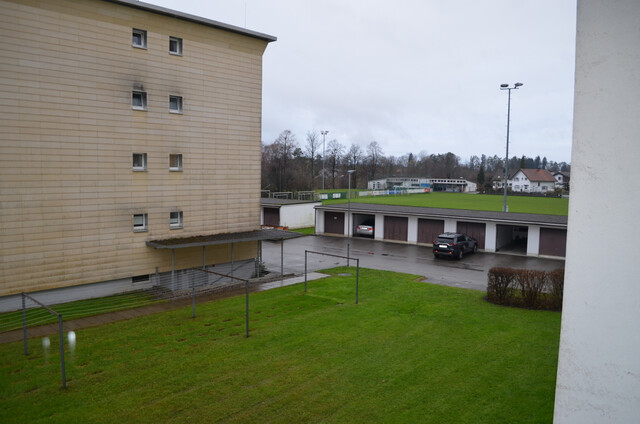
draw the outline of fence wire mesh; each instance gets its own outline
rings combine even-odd
[[[248,260],[227,264],[161,273],[152,274],[146,282],[138,282],[122,289],[127,291],[104,297],[66,302],[64,300],[54,303],[46,302],[55,306],[56,311],[64,316],[65,321],[123,310],[143,307],[157,303],[177,300],[194,296],[200,296],[244,288],[244,280],[251,280],[264,275],[264,267],[252,260]],[[57,322],[56,318],[38,304],[27,298],[25,308],[25,314],[27,327],[33,327]],[[17,298],[16,311],[0,313],[0,332],[5,332],[21,329],[23,324],[23,317],[22,306]],[[242,279],[237,280],[231,277]]]

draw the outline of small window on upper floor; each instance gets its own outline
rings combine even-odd
[[[170,154],[169,156],[169,160],[170,164],[169,169],[171,171],[182,171],[183,163],[182,158],[182,154]]]
[[[132,45],[133,47],[146,49],[147,47],[147,34],[146,30],[136,29],[134,28],[132,31]]]
[[[148,215],[146,214],[134,214],[133,217],[133,231],[136,232],[144,232],[148,231]]]
[[[169,100],[170,112],[173,113],[182,113],[183,111],[183,100],[181,96],[175,96],[171,95]]]
[[[137,110],[147,110],[147,96],[146,92],[138,91],[133,91],[132,94],[132,109]]]
[[[178,55],[182,56],[182,50],[183,40],[180,38],[174,37],[170,37],[169,40],[169,53],[171,54]]]
[[[170,215],[170,229],[178,229],[183,228],[183,214],[182,210],[177,212],[171,212]]]
[[[145,153],[133,153],[133,170],[136,171],[146,171],[147,169],[147,154]]]

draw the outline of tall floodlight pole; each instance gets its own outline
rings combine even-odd
[[[348,170],[348,218],[347,222],[348,226],[348,234],[347,255],[347,266],[350,267],[350,240],[352,231],[351,220],[351,174],[356,171],[355,170]]]
[[[508,90],[508,103],[507,126],[506,149],[505,159],[504,174],[504,182],[503,180],[504,189],[503,212],[508,212],[507,197],[508,175],[509,148],[510,119],[510,106],[511,90],[517,89],[523,85],[522,83],[515,83],[513,87],[510,87],[509,84],[501,84],[500,87],[501,90]]]
[[[323,156],[322,154],[323,160],[322,179],[322,189],[324,192],[325,186],[325,143],[326,135],[327,135],[329,131],[325,130],[321,131],[321,133],[323,136]]]

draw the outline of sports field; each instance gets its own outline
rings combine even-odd
[[[68,389],[61,389],[57,337],[51,337],[51,348],[45,352],[39,339],[29,340],[31,356],[23,357],[21,343],[0,345],[0,423],[159,423],[270,423],[324,422],[329,423],[549,423],[552,419],[560,323],[560,313],[500,307],[483,301],[481,292],[427,284],[415,280],[416,276],[361,269],[360,304],[354,304],[355,268],[338,268],[330,271],[334,277],[311,282],[306,295],[301,284],[251,294],[251,338],[244,338],[244,296],[198,304],[197,317],[192,320],[190,307],[77,331],[75,351],[66,350]]]
[[[447,193],[437,192],[425,194],[418,194],[360,197],[356,197],[355,191],[352,191],[352,202],[393,205],[459,209],[491,211],[503,211],[503,196],[495,195],[458,193]],[[509,212],[557,215],[568,215],[568,199],[564,198],[550,197],[508,196]],[[331,200],[323,201],[324,204],[346,203],[348,200]]]

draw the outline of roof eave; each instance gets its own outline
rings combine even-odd
[[[266,41],[267,43],[276,41],[277,37],[228,24],[213,20],[185,13],[155,5],[134,0],[102,0],[109,2],[150,12],[183,20],[227,31],[246,36]]]

